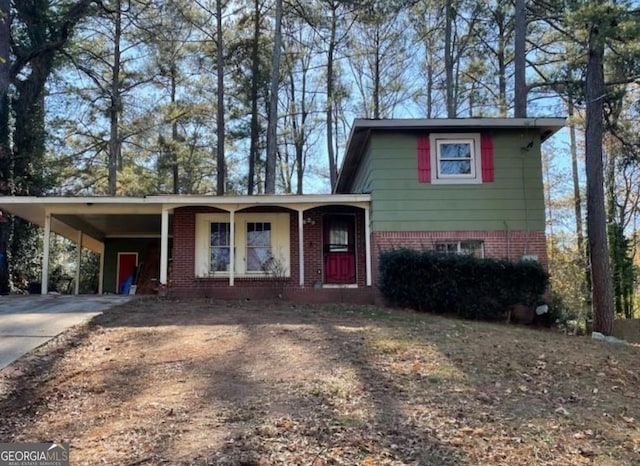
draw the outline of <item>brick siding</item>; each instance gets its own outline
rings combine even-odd
[[[207,207],[184,207],[175,210],[173,216],[173,238],[172,261],[170,277],[170,294],[176,296],[193,296],[229,298],[271,298],[279,295],[294,302],[372,302],[376,296],[376,289],[366,288],[366,271],[364,210],[348,207],[318,207],[304,212],[304,261],[305,271],[304,288],[299,285],[298,215],[296,211],[276,208],[255,208],[245,210],[241,212],[290,212],[290,276],[280,283],[271,277],[259,277],[251,278],[235,277],[234,287],[228,287],[229,278],[195,278],[195,214],[225,212],[218,209]],[[467,231],[435,232],[423,231],[418,232],[374,232],[371,239],[373,282],[375,286],[378,270],[378,258],[381,251],[402,247],[424,250],[434,249],[437,242],[472,240],[483,241],[485,257],[519,260],[523,255],[534,255],[547,268],[546,240],[544,231]],[[357,289],[339,289],[321,288],[324,273],[323,256],[323,223],[325,215],[346,214],[355,216],[356,266]]]
[[[548,267],[545,231],[454,231],[446,232],[438,231],[431,232],[427,231],[411,232],[376,232],[372,234],[372,255],[374,275],[374,280],[377,275],[378,259],[380,252],[397,248],[408,248],[420,250],[433,250],[438,242],[470,240],[483,240],[485,257],[512,260],[519,260],[524,255],[535,255],[544,268]]]
[[[364,214],[362,209],[343,207],[320,207],[305,211],[303,217],[311,221],[304,224],[304,263],[305,271],[304,288],[300,288],[298,220],[298,212],[285,209],[262,207],[242,210],[242,212],[290,212],[290,276],[279,283],[271,277],[235,277],[233,289],[228,286],[229,279],[225,277],[215,278],[200,278],[195,276],[195,251],[196,213],[224,213],[225,211],[208,207],[183,207],[175,210],[173,214],[173,241],[171,271],[169,279],[169,293],[174,296],[196,295],[206,297],[223,296],[228,297],[271,297],[284,287],[284,294],[294,302],[304,301],[305,293],[312,292],[306,301],[313,302],[317,300],[323,301],[340,298],[338,302],[350,299],[360,302],[370,293],[354,292],[318,288],[323,281],[323,219],[325,214],[354,214],[356,225],[355,233],[356,249],[356,273],[358,287],[364,287],[366,283],[365,246],[364,239]],[[227,287],[230,291],[221,291]]]

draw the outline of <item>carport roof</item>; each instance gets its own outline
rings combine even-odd
[[[161,228],[161,215],[163,211],[172,212],[175,208],[187,206],[210,206],[229,211],[236,211],[251,207],[264,206],[284,207],[294,210],[303,210],[326,205],[352,205],[362,207],[370,203],[370,196],[366,194],[343,194],[339,195],[312,194],[308,195],[263,195],[241,196],[201,196],[179,195],[132,197],[87,196],[83,197],[42,197],[14,196],[0,197],[0,209],[43,227],[47,215],[51,215],[51,231],[77,242],[81,232],[83,236],[83,246],[99,253],[106,237],[142,237],[159,236]]]

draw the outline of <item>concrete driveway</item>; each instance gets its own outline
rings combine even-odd
[[[119,296],[115,295],[103,296],[91,296],[31,295],[29,296],[0,296],[0,369],[4,368],[24,354],[41,345],[70,327],[87,321],[107,309],[130,300],[131,296]]]

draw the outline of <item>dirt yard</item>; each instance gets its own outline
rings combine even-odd
[[[308,307],[259,302],[173,301],[141,298],[105,313],[86,326],[73,329],[4,370],[0,376],[0,442],[69,440],[72,465],[471,465],[640,465],[640,346],[620,347],[528,328],[470,322],[369,307],[324,306]]]

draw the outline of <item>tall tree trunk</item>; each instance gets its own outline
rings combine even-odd
[[[573,120],[575,110],[574,106],[573,97],[569,95],[568,106],[569,122],[570,146],[572,173],[572,178],[574,198],[574,210],[576,230],[577,246],[580,254],[582,258],[586,257],[586,252],[584,248],[584,237],[582,207],[582,202],[580,189],[578,163],[576,133],[575,124]]]
[[[569,94],[568,103],[570,146],[573,190],[574,198],[574,211],[579,264],[580,268],[584,271],[580,285],[580,289],[586,296],[590,289],[591,280],[587,254],[585,247],[582,205],[582,197],[580,187],[577,150],[576,129],[573,119],[575,111],[573,96]],[[587,309],[583,309],[584,315],[588,314]],[[588,308],[588,301],[584,306]]]
[[[251,71],[252,75],[251,79],[251,111],[250,134],[250,146],[247,193],[250,195],[254,194],[254,189],[256,182],[256,168],[258,159],[259,143],[258,98],[260,67],[259,57],[260,47],[259,41],[260,39],[260,25],[261,21],[260,14],[260,4],[259,0],[255,0],[254,5],[255,9],[254,14],[254,29],[251,60],[252,60]]]
[[[614,315],[620,315],[622,312],[621,302],[622,268],[625,256],[624,245],[624,233],[619,226],[616,217],[615,173],[616,167],[615,153],[611,149],[610,140],[607,140],[608,144],[604,178],[605,182],[605,209],[607,220],[608,246],[611,272],[614,310]]]
[[[265,194],[275,194],[277,144],[278,98],[282,41],[282,23],[283,7],[282,0],[276,0],[275,25],[270,89],[269,98],[269,113],[267,131],[267,148],[266,159],[265,182]]]
[[[514,117],[519,118],[525,118],[527,115],[527,97],[526,74],[526,31],[527,27],[526,12],[526,5],[525,0],[515,0],[515,32],[514,55],[514,91],[515,95],[514,110]]]
[[[603,63],[604,53],[604,44],[597,18],[593,18],[593,24],[589,25],[588,48],[588,57],[586,81],[586,105],[587,117],[585,138],[587,191],[587,228],[591,268],[592,286],[593,330],[611,336],[613,329],[613,296],[607,240],[606,219],[604,204],[604,185],[602,140],[604,131],[603,126],[603,97],[605,92]]]
[[[117,176],[118,166],[121,161],[121,143],[119,129],[119,119],[122,108],[122,98],[120,90],[120,79],[121,57],[120,43],[122,32],[122,9],[121,0],[117,0],[114,12],[114,59],[112,67],[112,75],[110,95],[111,100],[109,110],[110,129],[108,171],[108,195],[115,197],[117,189]]]
[[[10,107],[8,91],[11,79],[10,70],[10,50],[11,46],[10,21],[10,0],[0,0],[0,196],[11,195],[11,169],[9,117]],[[0,295],[7,295],[10,290],[10,282],[7,255],[10,233],[10,220],[6,212],[0,210]]]
[[[336,45],[337,19],[337,5],[332,3],[331,20],[331,25],[330,36],[327,53],[327,68],[326,87],[327,91],[326,114],[327,148],[329,163],[330,184],[332,192],[335,188],[338,176],[337,169],[337,162],[335,157],[334,142],[333,108],[334,78],[334,57]]]
[[[224,98],[225,94],[224,83],[224,42],[222,26],[223,4],[223,0],[216,0],[216,13],[217,29],[216,33],[217,45],[216,61],[217,73],[217,144],[216,157],[217,163],[216,194],[221,197],[225,192],[226,174],[225,143],[225,111]]]
[[[447,1],[445,8],[445,33],[444,56],[445,72],[446,100],[447,118],[456,118],[456,112],[454,98],[454,78],[453,61],[452,38],[453,9],[450,1]]]
[[[507,38],[506,35],[506,19],[504,13],[497,17],[500,18],[498,26],[499,30],[497,55],[498,63],[498,95],[499,115],[502,117],[506,117],[508,112],[507,95],[507,68],[506,45]]]
[[[295,102],[296,96],[296,79],[293,72],[290,70],[289,81],[291,97],[293,103],[292,112],[292,124],[294,140],[296,180],[297,183],[296,194],[303,194],[303,187],[305,164],[304,150],[306,142],[306,126],[308,113],[306,104],[307,92],[306,94],[307,84],[307,69],[304,64],[303,72],[301,81],[300,102],[300,121],[298,124],[296,106]]]
[[[381,62],[380,43],[380,33],[379,26],[377,23],[375,26],[375,34],[376,46],[374,52],[374,78],[373,101],[374,106],[373,113],[373,119],[381,119],[380,110],[381,77],[380,75],[381,71],[380,66]]]
[[[172,143],[169,149],[171,151],[172,179],[172,188],[174,194],[178,194],[180,190],[179,181],[179,166],[177,149],[177,145],[179,140],[178,129],[178,122],[176,118],[173,118],[172,127]],[[176,91],[177,85],[176,78],[177,70],[175,66],[172,66],[170,72],[170,95],[171,105],[175,112],[176,98]]]

